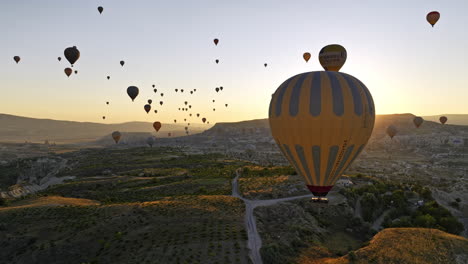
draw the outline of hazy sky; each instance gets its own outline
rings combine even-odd
[[[336,43],[343,45],[348,50],[348,59],[341,71],[351,74],[365,83],[374,97],[377,114],[398,113],[413,113],[419,115],[429,115],[445,113],[468,113],[468,36],[467,24],[468,0],[437,1],[421,0],[317,1],[251,0],[237,1],[209,0],[164,1],[146,0],[5,0],[0,2],[0,31],[3,35],[0,46],[0,113],[55,119],[101,122],[101,116],[107,115],[106,124],[137,120],[170,122],[174,119],[182,120],[186,112],[176,111],[187,100],[192,106],[193,114],[200,113],[213,122],[266,118],[270,96],[286,78],[301,72],[322,70],[317,58],[318,51],[327,44]],[[81,51],[81,57],[74,68],[80,72],[67,78],[63,71],[69,65],[62,52],[65,48],[74,45]],[[433,29],[427,22],[426,13],[434,10],[441,12],[441,18]],[[139,86],[140,94],[133,104],[127,95],[126,88],[131,85]],[[144,113],[143,106],[150,97],[159,114]],[[302,58],[303,52],[310,52],[313,56],[307,64]],[[17,66],[13,60],[16,54],[23,59]],[[164,105],[159,107],[160,92],[164,93]],[[223,85],[224,91],[217,94],[213,89]],[[151,84],[156,84],[158,95],[153,94]],[[99,5],[105,8],[101,16],[96,9]],[[197,92],[192,97],[186,92],[195,88]],[[174,92],[174,88],[185,89],[184,94]],[[119,64],[120,59],[127,61],[123,69]],[[213,38],[221,39],[217,47],[213,43]],[[192,117],[192,123],[201,122]]]

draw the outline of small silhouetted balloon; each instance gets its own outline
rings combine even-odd
[[[220,88],[221,92],[223,89],[223,87],[221,85]]]
[[[157,90],[157,89],[153,89],[153,90],[156,94]]]
[[[217,59],[215,61],[217,65],[219,62],[219,60]]]
[[[124,66],[125,62],[126,61],[121,60],[123,61],[120,61],[120,65],[123,66]]]
[[[160,101],[160,105],[163,105],[163,101]]]
[[[110,78],[110,76],[107,76],[108,81]]]
[[[100,14],[102,14],[103,10],[103,8],[104,7],[100,6],[97,8]]]
[[[60,62],[61,61],[61,57],[58,57],[58,61]]]
[[[215,45],[217,45],[219,41],[216,37],[213,41]]]
[[[68,78],[72,73],[74,71],[70,68],[65,68],[64,71]]]
[[[64,50],[64,54],[66,59],[68,60],[72,67],[73,67],[73,65],[80,57],[80,52],[77,48],[76,46],[72,46],[74,47],[69,47]]]
[[[148,99],[148,104],[151,104],[152,103],[152,99]]]
[[[146,104],[145,106],[144,104],[144,109],[147,113],[148,114],[151,109],[151,105],[150,104]]]
[[[135,86],[129,86],[127,89],[127,93],[132,100],[133,102],[136,97],[137,97],[139,93],[139,89]]]
[[[79,72],[76,70],[73,72],[76,74]]]
[[[265,62],[264,67],[267,67],[267,63],[266,64]]]
[[[217,92],[219,92],[220,88],[216,87],[215,90]]]
[[[16,63],[18,64],[21,59],[19,56],[14,56],[13,58]]]

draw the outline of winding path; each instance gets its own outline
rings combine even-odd
[[[260,248],[262,247],[262,243],[261,238],[257,230],[255,217],[253,213],[255,208],[258,206],[269,206],[278,203],[293,200],[304,198],[309,198],[313,196],[310,194],[306,195],[283,198],[267,200],[250,200],[242,197],[239,192],[238,188],[238,179],[241,174],[239,168],[236,172],[236,176],[232,182],[232,196],[240,199],[244,202],[246,206],[245,219],[245,224],[248,237],[248,242],[247,246],[250,252],[249,253],[250,258],[253,264],[262,264],[262,261],[260,253]]]

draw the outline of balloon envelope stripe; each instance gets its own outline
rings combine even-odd
[[[354,145],[352,145],[348,147],[345,153],[343,158],[340,163],[332,178],[331,179],[333,183],[334,181],[337,177],[341,176],[344,167],[347,161],[348,161],[351,154],[354,148]]]
[[[337,78],[337,76],[336,72],[327,72],[327,74],[329,78],[331,86],[333,101],[333,109],[334,113],[338,116],[342,116],[344,112],[344,104],[343,97],[342,88]]]
[[[304,149],[303,147],[299,145],[295,145],[295,149],[300,161],[301,161],[302,167],[306,174],[307,174],[307,179],[310,181],[312,179],[309,168],[307,164],[307,159],[305,158]]]
[[[317,185],[320,181],[320,173],[321,155],[321,147],[316,145],[312,147],[312,153],[314,166],[315,174],[315,182]]]
[[[303,173],[301,172],[300,168],[297,163],[296,160],[292,154],[288,145],[284,144],[283,145],[283,146],[287,155],[291,161],[292,161],[295,168],[297,170],[300,175],[304,177]]]
[[[329,176],[334,165],[338,152],[339,147],[335,145],[330,147],[328,161],[327,168],[324,177],[324,179],[327,179]],[[320,183],[322,185],[326,183]]]
[[[369,111],[371,115],[374,115],[375,113],[374,103],[371,95],[370,94],[369,90],[367,88],[362,82],[358,80],[362,88],[363,89],[366,96],[368,107],[370,111]]]
[[[292,79],[294,79],[296,76],[290,78],[279,87],[281,88],[278,88],[278,94],[276,98],[276,102],[275,113],[277,117],[281,115],[282,106],[283,100],[284,95]]]
[[[292,116],[297,116],[299,109],[300,94],[302,89],[302,85],[303,85],[305,78],[310,74],[301,74],[295,84],[292,90],[292,92],[290,96],[289,110],[289,114]]]
[[[314,71],[313,76],[311,83],[310,92],[310,101],[309,110],[311,115],[314,116],[319,116],[321,112],[321,100],[322,102],[321,93],[321,76],[320,72],[315,72]]]
[[[349,75],[345,74],[340,75],[343,76],[347,83],[349,87],[353,98],[354,110],[355,114],[361,117],[363,108],[361,94],[360,96],[359,90],[355,83],[350,79]]]

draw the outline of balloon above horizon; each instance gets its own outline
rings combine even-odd
[[[440,18],[440,13],[436,11],[431,11],[433,12],[428,13],[426,17],[426,19],[433,28],[436,23],[437,23]]]
[[[373,100],[369,91],[361,81],[350,75],[333,71],[308,72],[296,75],[283,82],[272,96],[269,111],[269,121],[272,135],[284,156],[302,177],[310,191],[316,196],[323,197],[331,190],[337,180],[361,152],[371,135],[375,120],[375,110]]]
[[[346,49],[342,46],[338,44],[332,44],[324,47],[320,50],[319,55],[319,59],[320,63],[325,70],[328,71],[336,71],[336,72],[340,70],[346,61],[347,55]]]

